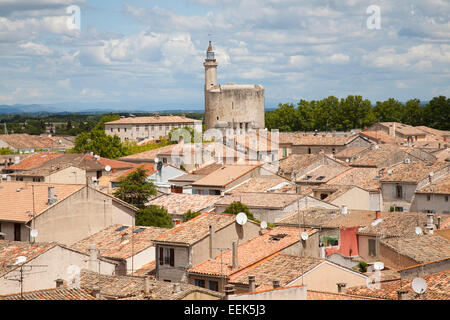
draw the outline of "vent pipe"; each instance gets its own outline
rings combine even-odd
[[[211,225],[209,227],[209,255],[210,259],[212,259],[214,258],[213,253],[213,248],[214,243],[213,239],[214,235],[214,227],[215,226]]]
[[[232,245],[232,268],[234,269],[238,268],[238,259],[237,246],[237,242],[233,242]]]
[[[254,292],[256,288],[255,277],[254,275],[249,275],[248,279],[249,283],[249,292]]]
[[[280,287],[280,281],[278,280],[273,280],[273,288],[275,289]]]

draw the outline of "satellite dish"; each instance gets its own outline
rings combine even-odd
[[[373,268],[376,270],[380,271],[384,269],[384,263],[382,262],[375,262]]]
[[[159,161],[159,160],[156,156],[154,159],[155,164],[156,163],[160,162]]]
[[[415,228],[415,233],[418,235],[422,235],[423,233],[422,228],[418,227]]]
[[[38,230],[36,229],[32,229],[30,233],[30,236],[34,238],[36,238],[38,235]]]
[[[267,227],[267,222],[266,221],[262,221],[260,224],[260,226],[262,229],[266,229]]]
[[[240,225],[245,225],[245,224],[247,221],[247,215],[243,212],[241,212],[237,214],[236,218],[236,222]]]
[[[427,285],[424,279],[422,278],[414,278],[412,282],[412,287],[414,291],[415,292],[419,294],[423,294],[426,290],[427,289]]]
[[[371,224],[372,226],[376,226],[377,225],[383,221],[382,219],[378,219],[374,220]]]
[[[24,256],[20,256],[16,258],[15,265],[23,263],[27,261],[27,258]]]
[[[107,165],[105,168],[105,171],[110,172],[111,170],[111,166]]]
[[[301,239],[305,241],[309,238],[307,237],[309,237],[307,232],[302,232],[301,235]]]

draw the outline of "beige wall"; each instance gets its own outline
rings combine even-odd
[[[371,210],[370,200],[370,196],[369,192],[359,188],[354,187],[342,195],[331,202],[331,203],[340,207],[340,206],[344,205],[348,207],[348,209],[359,210]]]
[[[394,195],[394,191],[397,183],[392,182],[382,182],[381,186],[383,201],[383,211],[389,211],[391,206],[403,207],[405,212],[410,210],[411,202],[416,190],[417,184],[413,183],[405,183],[399,182],[398,184],[402,186],[403,190],[403,194],[401,198],[396,198]]]
[[[1,232],[6,234],[4,240],[14,241],[14,227],[15,223],[13,222],[0,221],[1,227],[0,233]],[[30,237],[30,229],[26,227],[24,223],[20,223],[21,225],[21,229],[20,234],[21,232],[21,237],[19,241],[29,241]]]
[[[347,283],[346,287],[359,286],[366,285],[367,276],[360,274],[356,272],[336,265],[329,262],[325,261],[304,275],[303,282],[306,287],[310,290],[338,293],[337,283]],[[295,285],[301,285],[302,281],[301,277],[288,284],[288,286]]]
[[[45,182],[50,183],[73,184],[86,184],[86,171],[82,169],[75,167],[70,167],[62,170],[60,170],[46,177],[45,178]]]
[[[377,261],[377,257],[369,256],[369,249],[368,240],[371,239],[377,240],[375,236],[359,235],[357,235],[358,239],[358,246],[359,256],[366,262],[372,262]],[[377,254],[379,251],[379,241],[376,242],[376,246]]]
[[[66,198],[36,217],[33,224],[34,228],[38,230],[39,234],[36,240],[40,242],[55,241],[64,244],[70,245],[95,233],[111,225],[116,224],[133,225],[134,221],[134,212],[128,207],[115,201],[110,197],[90,188],[86,187],[67,198]]]
[[[45,267],[33,267],[32,269],[25,267],[24,275],[23,288],[24,292],[29,291],[48,289],[56,287],[56,279],[63,279],[69,282],[70,276],[70,271],[69,266],[73,265],[81,269],[89,269],[89,256],[81,253],[58,246],[56,246],[43,253],[34,259],[28,261],[24,265],[43,266]],[[20,293],[20,284],[16,281],[7,280],[4,278],[18,278],[20,271],[13,271],[0,278],[0,294],[9,294]],[[113,275],[115,272],[115,264],[102,261],[100,263],[100,274]],[[98,273],[98,261],[91,264],[96,266],[94,271]]]

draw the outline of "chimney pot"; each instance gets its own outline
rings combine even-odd
[[[182,291],[181,289],[181,285],[179,283],[175,283],[173,286],[173,294],[176,294],[181,292]]]
[[[408,291],[406,290],[397,290],[398,298],[398,300],[408,300],[407,295]]]
[[[249,292],[254,292],[256,287],[255,282],[255,276],[253,275],[249,275],[248,279],[249,281]]]
[[[233,294],[234,294],[234,287],[235,286],[228,284],[224,286],[225,295],[226,295],[225,299],[228,300],[229,296]]]
[[[56,284],[56,288],[59,288],[63,286],[64,284],[64,280],[62,279],[57,279],[55,280]]]
[[[273,288],[275,289],[280,287],[280,281],[278,280],[273,280]]]
[[[147,296],[149,294],[150,290],[150,279],[147,277],[145,277],[144,280],[144,292]]]
[[[100,298],[100,288],[98,286],[94,286],[92,290],[92,295],[96,298]]]
[[[338,293],[344,293],[345,291],[346,283],[337,283],[338,289]]]
[[[215,226],[211,225],[209,227],[209,253],[210,259],[214,259],[213,252],[214,243],[213,239],[214,235],[214,227]]]
[[[380,219],[381,217],[381,212],[379,211],[374,212],[376,213],[376,219]]]

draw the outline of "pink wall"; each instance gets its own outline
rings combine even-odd
[[[335,253],[339,253],[343,255],[348,257],[355,256],[359,255],[358,246],[357,235],[358,227],[352,227],[348,228],[340,228],[340,239],[339,246],[334,247],[325,249],[326,254],[327,256]]]

